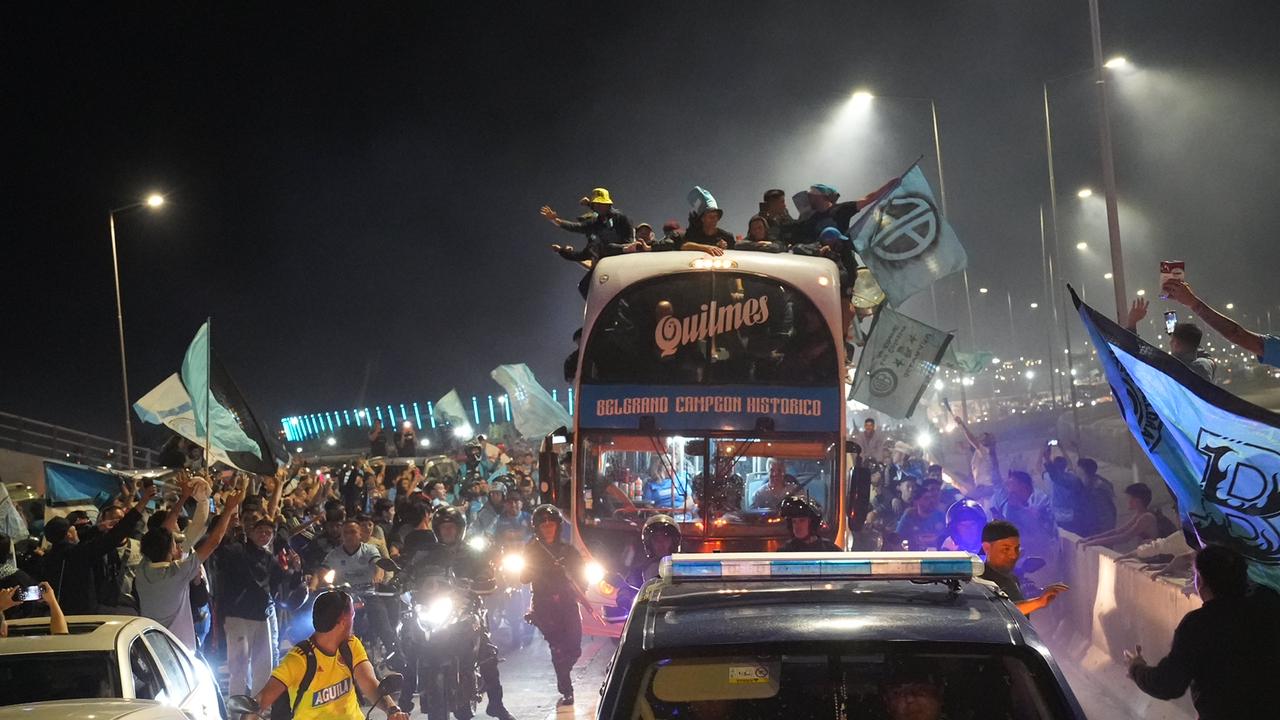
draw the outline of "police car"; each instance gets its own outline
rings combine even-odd
[[[598,718],[846,718],[934,720],[968,718],[1030,720],[1085,717],[1058,667],[1025,618],[993,584],[980,580],[982,560],[964,552],[792,553],[677,554],[663,562],[660,577],[649,582],[637,597],[601,693]]]

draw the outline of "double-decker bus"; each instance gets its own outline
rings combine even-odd
[[[609,578],[642,558],[639,527],[652,514],[669,513],[681,527],[684,552],[771,551],[790,539],[777,507],[785,494],[806,494],[823,509],[825,536],[846,548],[844,354],[837,266],[828,260],[784,254],[727,251],[721,258],[693,252],[644,253],[606,258],[597,265],[588,294],[577,370],[573,432],[544,443],[543,478],[572,526],[572,539],[591,569],[587,596],[608,612],[615,603]],[[621,626],[587,622],[587,633],[617,634]]]

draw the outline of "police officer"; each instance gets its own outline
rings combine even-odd
[[[780,504],[779,512],[786,522],[792,539],[779,549],[783,552],[839,552],[840,548],[830,541],[824,539],[818,534],[822,521],[821,511],[813,500],[805,496],[789,495]]]
[[[662,559],[680,551],[682,536],[678,525],[671,516],[664,514],[651,516],[644,524],[641,531],[642,543],[644,547],[647,561],[633,569],[628,578],[628,583],[637,588],[649,580],[658,577],[660,564]]]
[[[535,535],[526,546],[524,555],[526,564],[521,576],[521,583],[532,583],[531,611],[526,618],[539,629],[548,642],[560,697],[557,707],[573,706],[574,693],[570,671],[581,654],[582,625],[577,605],[581,604],[590,608],[585,596],[576,583],[583,570],[583,560],[577,551],[561,539],[563,519],[557,507],[548,503],[536,507],[530,519]]]
[[[618,592],[616,606],[618,618],[624,617],[629,613],[640,588],[648,581],[659,576],[661,559],[681,551],[681,533],[678,525],[670,515],[658,514],[649,518],[642,527],[641,538],[645,553],[645,558],[633,565]]]
[[[415,557],[411,573],[420,574],[423,568],[430,567],[452,570],[454,577],[468,581],[473,592],[482,595],[491,593],[496,589],[495,572],[486,554],[469,546],[465,541],[467,526],[466,516],[455,506],[446,505],[437,508],[432,514],[431,524],[438,542],[423,549]],[[488,697],[486,714],[501,720],[514,720],[503,704],[503,692],[498,667],[498,650],[489,638],[487,624],[482,623],[478,631],[483,634],[475,661]],[[412,668],[406,679],[401,699],[412,708],[411,698],[416,685],[416,668]]]

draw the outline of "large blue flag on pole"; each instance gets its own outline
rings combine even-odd
[[[939,279],[967,267],[967,254],[942,213],[931,189],[918,165],[913,165],[904,175],[888,185],[851,220],[848,235],[856,251],[875,277],[891,306],[896,307],[913,295],[930,287]]]
[[[1252,579],[1280,591],[1280,415],[1254,405],[1201,378],[1185,364],[1134,335],[1082,302],[1071,288],[1072,296],[1110,383],[1112,392],[1129,428],[1177,499],[1180,513],[1191,522],[1202,543],[1216,543],[1231,546],[1247,558]]]

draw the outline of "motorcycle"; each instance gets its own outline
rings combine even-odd
[[[454,575],[450,570],[428,565],[411,572],[397,571],[396,584],[401,602],[400,637],[408,657],[416,659],[416,666],[407,670],[414,673],[423,711],[429,720],[447,720],[451,712],[459,720],[470,720],[485,690],[478,668],[482,653],[488,652],[487,617],[483,596],[496,591],[495,583],[476,582]]]
[[[348,583],[335,584],[335,571],[331,569],[321,575],[315,587],[309,591],[305,599],[289,617],[289,621],[283,629],[283,634],[294,645],[309,637],[314,631],[312,620],[312,610],[316,598],[325,591],[342,590],[352,596],[353,606],[357,614],[357,632],[366,648],[370,660],[376,668],[382,671],[396,670],[393,654],[360,622],[361,612],[367,604],[376,602],[385,603],[399,595],[395,585],[390,583],[353,585]],[[375,564],[385,571],[392,572],[398,567],[393,561],[381,559]]]
[[[531,594],[528,586],[520,583],[520,576],[526,564],[523,555],[518,549],[502,553],[499,565],[499,576],[502,583],[491,604],[490,617],[490,629],[495,638],[507,649],[519,649],[527,646],[533,642],[534,628],[523,619],[530,606]]]
[[[227,699],[226,704],[228,712],[227,716],[236,720],[242,720],[247,716],[251,715],[263,718],[264,711],[255,698],[247,695],[233,695]],[[367,720],[373,709],[383,698],[397,694],[403,684],[404,678],[400,673],[389,673],[383,677],[378,686],[376,697],[364,719]],[[270,715],[270,707],[265,712]]]

